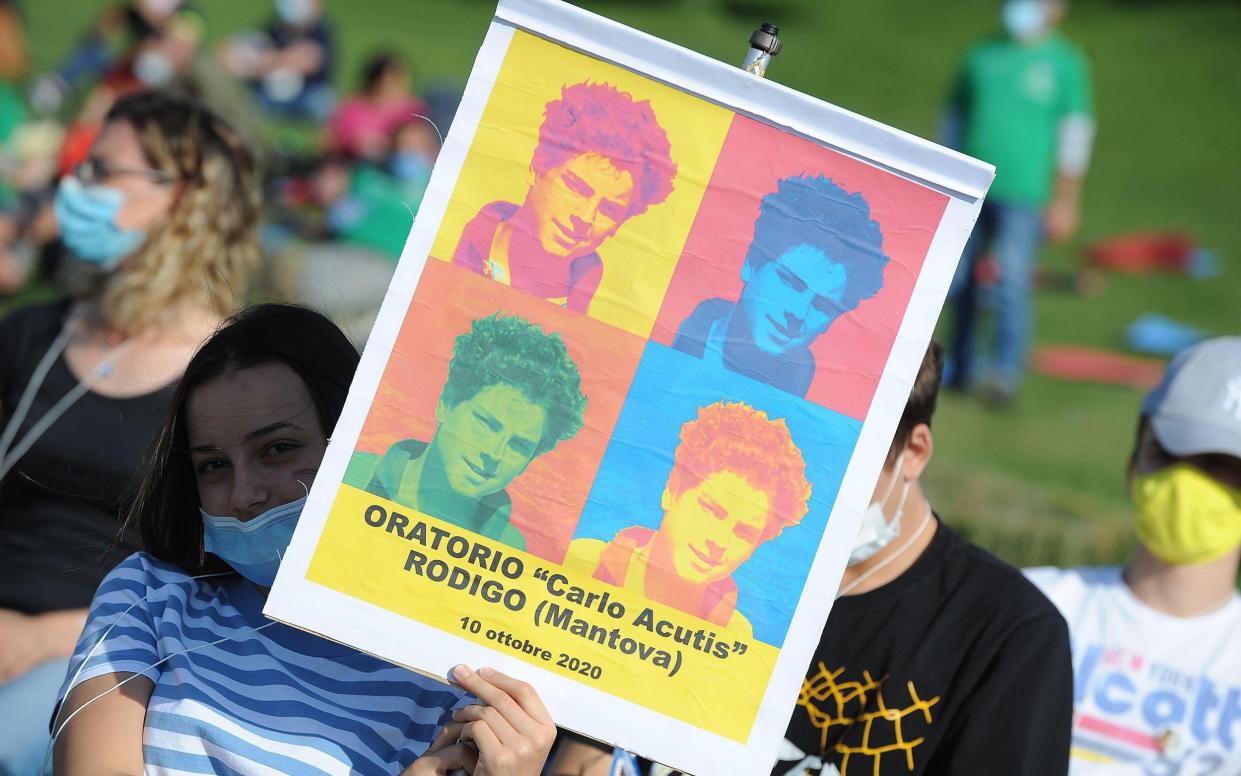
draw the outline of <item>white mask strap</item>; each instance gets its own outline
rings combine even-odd
[[[278,623],[274,620],[263,625],[245,629],[212,642],[170,654],[153,664],[130,676],[87,701],[68,715],[54,731],[46,753],[41,772],[47,772],[56,741],[72,719],[91,704],[136,678],[145,675],[146,671],[156,668],[174,657],[219,644],[241,636],[267,628]],[[111,631],[133,608],[147,599],[151,593],[135,601],[118,615],[91,648],[69,682],[66,697],[61,701],[62,705],[74,688],[79,676],[95,653],[104,642]],[[226,576],[230,576],[235,573],[230,571],[195,576],[188,579],[193,580]],[[57,719],[61,712],[58,708]],[[169,583],[166,587],[177,583]]]
[[[903,515],[903,510],[913,481],[906,479],[904,483],[899,501],[895,511],[893,515],[888,522],[889,525],[898,525]]]
[[[889,483],[887,491],[879,503],[885,507],[892,494],[895,490],[896,483],[901,476],[905,454],[905,450],[903,449],[896,460],[894,465],[892,478]],[[907,493],[909,480],[905,480]],[[903,506],[904,496],[902,496],[902,504]]]

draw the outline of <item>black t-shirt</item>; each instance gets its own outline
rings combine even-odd
[[[864,776],[954,774],[1054,775],[1067,773],[1072,715],[1072,670],[1067,625],[1053,605],[1016,570],[969,543],[941,523],[931,545],[905,575],[874,591],[840,599],[835,603],[794,709],[780,759],[771,776]]]
[[[0,607],[31,613],[87,606],[101,578],[113,565],[140,548],[135,537],[127,537],[100,567],[100,561],[116,533],[120,515],[148,447],[160,429],[171,394],[167,388],[149,394],[125,399],[106,398],[89,390],[55,421],[0,482]],[[0,426],[8,422],[33,372],[62,327],[70,303],[63,301],[23,308],[0,322]],[[15,438],[15,444],[78,382],[61,355],[53,364]]]

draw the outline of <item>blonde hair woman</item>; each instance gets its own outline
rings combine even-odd
[[[144,451],[158,429],[173,386],[195,350],[238,305],[258,255],[256,226],[259,204],[253,156],[226,122],[199,104],[155,91],[126,96],[111,109],[87,160],[61,182],[54,206],[63,241],[88,275],[82,291],[64,299],[19,310],[0,322],[0,615],[0,717],[18,724],[0,726],[0,772],[35,773],[47,743],[47,718],[94,589],[110,566],[138,548],[136,538],[125,536],[111,554],[108,549]]]

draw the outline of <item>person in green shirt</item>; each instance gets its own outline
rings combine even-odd
[[[588,399],[581,391],[581,376],[559,333],[545,333],[539,326],[516,316],[493,315],[473,322],[471,330],[456,337],[446,381],[435,410],[437,428],[430,442],[411,439],[396,442],[382,455],[358,451],[351,457],[343,482],[524,551],[525,537],[510,523],[511,502],[505,488],[538,457],[576,434],[581,427]]]
[[[335,238],[347,244],[371,250],[395,262],[400,258],[413,221],[428,186],[432,169],[439,152],[439,143],[433,125],[421,119],[413,119],[397,128],[391,141],[392,147],[385,167],[341,159],[325,162],[321,175],[347,175],[347,182],[338,183],[329,201],[323,203],[327,207],[328,227]]]
[[[1005,0],[1001,13],[1006,34],[981,41],[970,48],[962,60],[945,116],[944,139],[948,145],[995,165],[997,174],[963,255],[951,288],[955,328],[951,340],[948,385],[967,390],[975,378],[975,320],[981,300],[976,275],[976,262],[988,250],[1000,270],[991,305],[997,317],[988,396],[997,403],[1006,404],[1015,396],[1024,370],[1031,337],[1030,289],[1034,262],[1043,236],[1061,243],[1077,231],[1081,183],[1089,161],[1095,128],[1088,65],[1081,51],[1054,30],[1066,12],[1066,0]]]

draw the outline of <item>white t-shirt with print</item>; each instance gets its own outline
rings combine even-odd
[[[1207,776],[1241,776],[1241,598],[1235,595],[1224,607],[1194,618],[1179,618],[1159,612],[1137,600],[1123,581],[1120,567],[1071,569],[1041,568],[1026,570],[1027,576],[1058,606],[1069,625],[1073,644],[1075,683],[1075,703],[1071,776]]]

